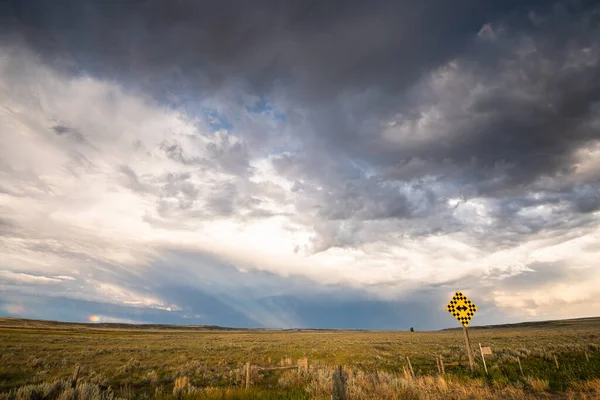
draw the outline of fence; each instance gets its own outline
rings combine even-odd
[[[250,387],[252,371],[266,371],[283,370],[296,369],[300,372],[301,371],[308,372],[308,358],[301,358],[296,365],[282,366],[270,366],[268,367],[252,365],[249,361],[246,364],[246,379],[245,386],[247,390]]]
[[[245,388],[249,389],[251,385],[253,372],[268,371],[295,370],[308,376],[310,372],[316,372],[322,369],[326,369],[331,371],[331,367],[317,363],[312,367],[313,371],[309,370],[309,359],[305,357],[300,359],[293,365],[291,358],[287,358],[282,361],[280,366],[267,366],[253,365],[249,360],[245,365]],[[342,365],[338,365],[331,375],[332,400],[347,400],[348,392],[348,380],[349,376]],[[445,361],[441,355],[436,355],[432,358],[432,362],[424,364],[422,357],[417,364],[418,367],[426,367],[429,373],[432,366],[437,368],[437,372],[439,376],[445,376],[447,367],[462,367],[466,368],[470,365],[466,360],[458,361]],[[409,355],[399,360],[405,380],[415,380],[419,374],[432,376],[431,374],[421,372],[420,368],[416,373]],[[80,371],[80,366],[76,364],[71,381],[71,387],[76,387]],[[557,371],[561,368],[557,354],[552,354],[548,362],[552,363],[555,367]],[[522,377],[526,376],[520,357],[516,356],[514,360]],[[585,364],[590,364],[590,356],[586,350],[582,355]],[[282,365],[287,363],[291,365]]]

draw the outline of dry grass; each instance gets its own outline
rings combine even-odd
[[[536,382],[529,388],[518,388],[509,385],[501,388],[490,387],[484,380],[474,379],[467,382],[449,377],[420,377],[412,379],[397,374],[383,373],[366,373],[359,371],[351,371],[348,375],[348,398],[353,400],[402,399],[446,400],[453,399],[493,400],[518,399],[528,400],[549,399],[600,399],[600,379],[595,379],[577,384],[563,394],[549,394],[543,384],[536,388]],[[331,399],[331,377],[334,369],[321,369],[317,372],[293,378],[289,375],[301,375],[296,372],[286,372],[287,377],[281,377],[285,382],[279,390],[271,391],[252,387],[249,391],[240,388],[194,387],[187,376],[175,379],[172,394],[157,388],[151,396],[163,399],[303,399]],[[74,390],[65,382],[46,383],[24,386],[10,393],[0,394],[0,400],[33,400],[37,399],[56,400],[109,400],[118,399],[114,392],[86,383],[80,383]],[[286,391],[284,387],[292,382],[307,384],[306,391]]]
[[[600,398],[600,336],[596,327],[573,325],[540,329],[471,329],[471,341],[493,347],[494,355],[487,360],[490,376],[486,378],[479,363],[473,376],[467,370],[461,331],[429,332],[354,332],[344,331],[300,332],[160,330],[92,329],[88,327],[35,325],[0,326],[0,399],[63,398],[67,399],[129,397],[244,399],[250,398],[297,399],[331,399],[333,367],[344,364],[350,399],[420,398],[427,399],[477,399]],[[252,371],[250,391],[245,390],[245,362],[266,366],[292,366],[305,356],[309,361],[308,371]],[[75,389],[61,386],[61,392],[55,398],[58,382],[68,382],[75,364],[81,364],[80,385]],[[447,367],[445,377],[437,377],[436,354],[441,354],[446,362],[461,362],[461,367]],[[417,378],[413,380],[406,370],[406,356],[410,357]],[[515,357],[520,356],[526,376],[522,378]],[[554,355],[558,355],[560,370],[554,367]],[[584,351],[589,353],[589,363],[585,358]]]
[[[526,383],[533,391],[538,392],[545,392],[550,389],[550,384],[548,380],[529,377],[526,377],[525,380]]]

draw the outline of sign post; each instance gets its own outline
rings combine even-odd
[[[462,324],[469,361],[470,368],[473,373],[474,370],[474,360],[467,327],[470,321],[477,310],[477,307],[465,296],[458,290],[445,308]]]
[[[474,371],[474,358],[472,352],[472,350],[468,333],[468,329],[467,327],[463,325],[463,331],[464,333],[466,346],[469,360],[469,365],[472,372]]]
[[[486,375],[488,374],[488,372],[485,360],[485,354],[491,355],[492,354],[491,349],[490,347],[483,347],[482,348],[481,343],[479,343],[480,350],[484,367]]]

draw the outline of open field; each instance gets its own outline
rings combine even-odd
[[[79,398],[108,398],[112,396],[127,398],[173,397],[206,398],[331,398],[333,371],[337,365],[343,365],[346,372],[349,399],[386,398],[591,398],[600,398],[600,318],[498,327],[470,328],[470,334],[477,361],[476,373],[469,373],[462,331],[413,332],[305,330],[225,330],[214,327],[121,326],[59,323],[10,319],[0,319],[0,394],[0,398],[45,398],[39,394],[45,392],[47,398]],[[268,371],[251,370],[251,389],[245,390],[246,362],[259,366],[294,365],[305,356],[309,363],[308,371],[295,369]],[[477,343],[492,347],[494,354],[488,358],[489,377],[485,376]],[[81,366],[78,389],[74,390],[54,381],[69,381],[77,364]],[[445,376],[439,376],[435,355],[441,355],[446,363],[458,362],[460,366],[447,366]],[[408,355],[417,379],[405,373]],[[521,360],[525,377],[520,372],[516,356]]]

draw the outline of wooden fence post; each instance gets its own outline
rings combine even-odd
[[[520,359],[519,355],[518,357],[517,355],[517,359],[520,370],[522,376],[524,376],[524,374],[522,366]]]
[[[408,364],[411,374],[411,375],[413,379],[415,378],[415,374],[409,358],[407,355],[406,357]]]
[[[250,379],[251,363],[248,361],[246,364],[246,390],[249,389],[250,383]]]
[[[486,375],[488,375],[488,372],[485,360],[485,355],[484,357],[483,349],[481,345],[481,343],[479,343],[479,346],[481,354],[484,367]]]
[[[559,369],[559,365],[558,360],[556,355],[554,355],[554,359],[556,366],[557,370]]]
[[[439,359],[437,355],[436,354],[435,358],[438,371],[438,375],[441,375],[441,368]]]
[[[443,358],[441,355],[439,356],[442,373],[442,375],[445,375],[445,369],[443,359]]]
[[[80,366],[78,363],[75,367],[75,369],[72,377],[71,386],[73,388],[75,388],[77,383],[78,377],[80,370]]]
[[[339,365],[338,369],[333,375],[333,391],[331,399],[334,400],[347,400],[346,391],[346,378],[343,371],[342,365]]]

